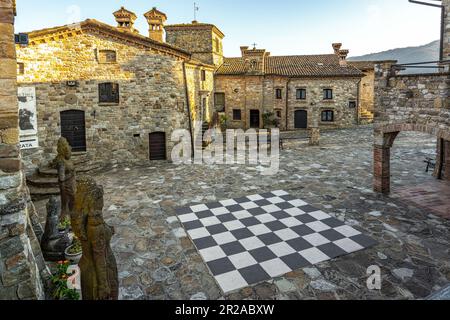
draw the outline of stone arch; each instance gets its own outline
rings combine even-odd
[[[427,133],[436,137],[438,141],[437,146],[437,158],[434,176],[438,178],[442,178],[450,180],[450,130],[428,125],[409,123],[399,123],[395,124],[388,124],[376,127],[375,132],[374,157],[374,190],[379,193],[390,194],[390,157],[391,149],[395,140],[400,132],[410,131]],[[442,177],[443,167],[449,168]]]

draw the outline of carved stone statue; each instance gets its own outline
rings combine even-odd
[[[114,233],[114,229],[105,223],[103,216],[103,191],[102,187],[98,186],[92,178],[81,178],[77,183],[74,210],[72,214],[72,228],[78,238],[81,242],[83,255],[80,261],[82,295],[84,300],[118,300],[118,274],[116,261],[109,243]]]
[[[71,159],[71,148],[69,144],[65,138],[62,137],[58,140],[57,151],[58,154],[53,163],[56,168],[58,172],[58,180],[60,189],[61,199],[61,215],[60,220],[63,221],[68,217],[70,217],[71,211],[73,210],[75,193],[76,183],[76,174],[75,167]]]
[[[69,235],[68,230],[59,231],[58,227],[60,220],[60,203],[56,197],[51,197],[47,205],[47,217],[46,221],[45,230],[41,242],[41,248],[45,259],[49,261],[57,261],[65,259],[64,255],[65,249],[71,245],[73,238]]]

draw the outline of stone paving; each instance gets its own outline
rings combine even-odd
[[[112,245],[118,261],[120,276],[120,299],[381,299],[401,299],[424,298],[450,283],[450,263],[449,259],[450,222],[414,205],[406,199],[383,196],[372,192],[372,127],[368,127],[324,132],[321,147],[309,147],[305,141],[287,143],[281,154],[280,172],[274,176],[262,176],[256,167],[242,165],[226,166],[176,165],[168,163],[149,163],[141,167],[116,167],[111,171],[98,174],[94,178],[105,187],[105,219],[117,229]],[[175,209],[183,206],[229,199],[272,190],[284,190],[350,225],[357,226],[380,243],[375,247],[293,272],[281,277],[224,296],[179,222],[175,216]],[[415,133],[402,133],[398,138],[393,149],[392,168],[394,187],[411,186],[432,181],[431,174],[425,173],[424,158],[435,150],[435,141],[431,136]],[[382,290],[367,289],[367,268],[372,265],[380,265],[382,273]]]

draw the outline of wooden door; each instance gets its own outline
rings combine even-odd
[[[253,128],[260,128],[260,111],[258,110],[250,110],[250,127]]]
[[[298,110],[296,111],[295,112],[295,128],[298,129],[306,129],[308,126],[308,120],[307,111],[303,110]]]
[[[164,132],[154,132],[149,135],[149,146],[150,160],[167,160],[166,151],[166,137]]]
[[[67,139],[68,142],[72,148],[72,151],[79,152],[86,151],[86,141],[85,118],[85,112],[80,110],[68,110],[60,113],[61,123],[61,136]]]

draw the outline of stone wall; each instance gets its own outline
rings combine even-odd
[[[32,204],[29,200],[29,196],[22,169],[19,145],[18,114],[16,78],[16,54],[13,40],[14,4],[12,0],[0,0],[0,153],[0,300],[35,299],[44,299],[42,276],[48,275],[40,249],[38,237],[42,231]]]
[[[349,108],[349,100],[357,101],[359,79],[339,79],[335,78],[323,79],[303,79],[297,78],[289,79],[284,77],[255,75],[251,76],[234,76],[216,75],[215,84],[216,92],[225,93],[226,112],[229,119],[229,127],[234,128],[250,128],[250,110],[255,109],[260,110],[261,115],[268,112],[276,113],[281,111],[280,124],[280,129],[295,130],[295,110],[304,110],[308,111],[308,127],[318,125],[325,128],[344,127],[355,125],[357,120],[357,108]],[[327,123],[321,121],[321,114],[322,110],[332,110],[335,114],[335,122]],[[334,100],[329,101],[323,101],[323,89],[333,89]],[[302,88],[307,90],[306,100],[297,100],[296,95],[297,88]],[[242,121],[233,121],[233,109],[241,109]],[[282,99],[276,99],[276,89],[282,89]],[[288,108],[287,117],[288,121],[286,126],[286,108]],[[262,127],[262,117],[260,123]]]
[[[85,112],[87,152],[92,161],[110,163],[137,161],[149,161],[149,133],[162,131],[166,133],[167,153],[168,159],[173,145],[170,139],[173,129],[189,129],[189,119],[187,110],[186,87],[183,69],[183,62],[181,58],[157,52],[97,33],[91,33],[78,28],[54,37],[59,39],[30,39],[37,44],[24,48],[18,48],[18,61],[24,63],[25,69],[23,75],[19,75],[19,86],[32,86],[36,88],[39,138],[40,147],[48,154],[54,151],[60,132],[60,112],[68,110],[81,110]],[[98,85],[104,82],[119,83],[120,103],[99,103],[99,92]],[[115,50],[117,55],[117,63],[100,63],[97,58],[98,50]],[[65,81],[77,81],[77,86],[69,87]],[[68,97],[75,97],[75,101],[70,101]]]
[[[191,62],[186,64],[186,74],[188,87],[189,103],[191,111],[191,118],[194,130],[197,122],[211,122],[213,117],[213,112],[214,98],[213,94],[214,88],[214,68],[197,64]],[[201,74],[203,69],[205,72],[205,81],[202,81]],[[203,111],[203,99],[206,99],[206,105]]]
[[[363,115],[365,112],[374,113],[374,109],[375,101],[374,93],[375,71],[373,70],[363,70],[365,76],[362,78],[360,86],[360,113]]]
[[[393,124],[402,123],[411,123],[446,130],[450,129],[449,74],[442,74],[417,75],[399,75],[387,78],[382,77],[376,81],[376,108],[375,112],[377,128]]]
[[[216,31],[212,25],[192,24],[188,24],[183,26],[165,26],[166,36],[166,42],[168,43],[184,49],[192,53],[192,58],[211,65],[220,66],[223,62],[223,46],[222,42],[223,36]],[[218,49],[216,45],[216,40],[218,43]]]

